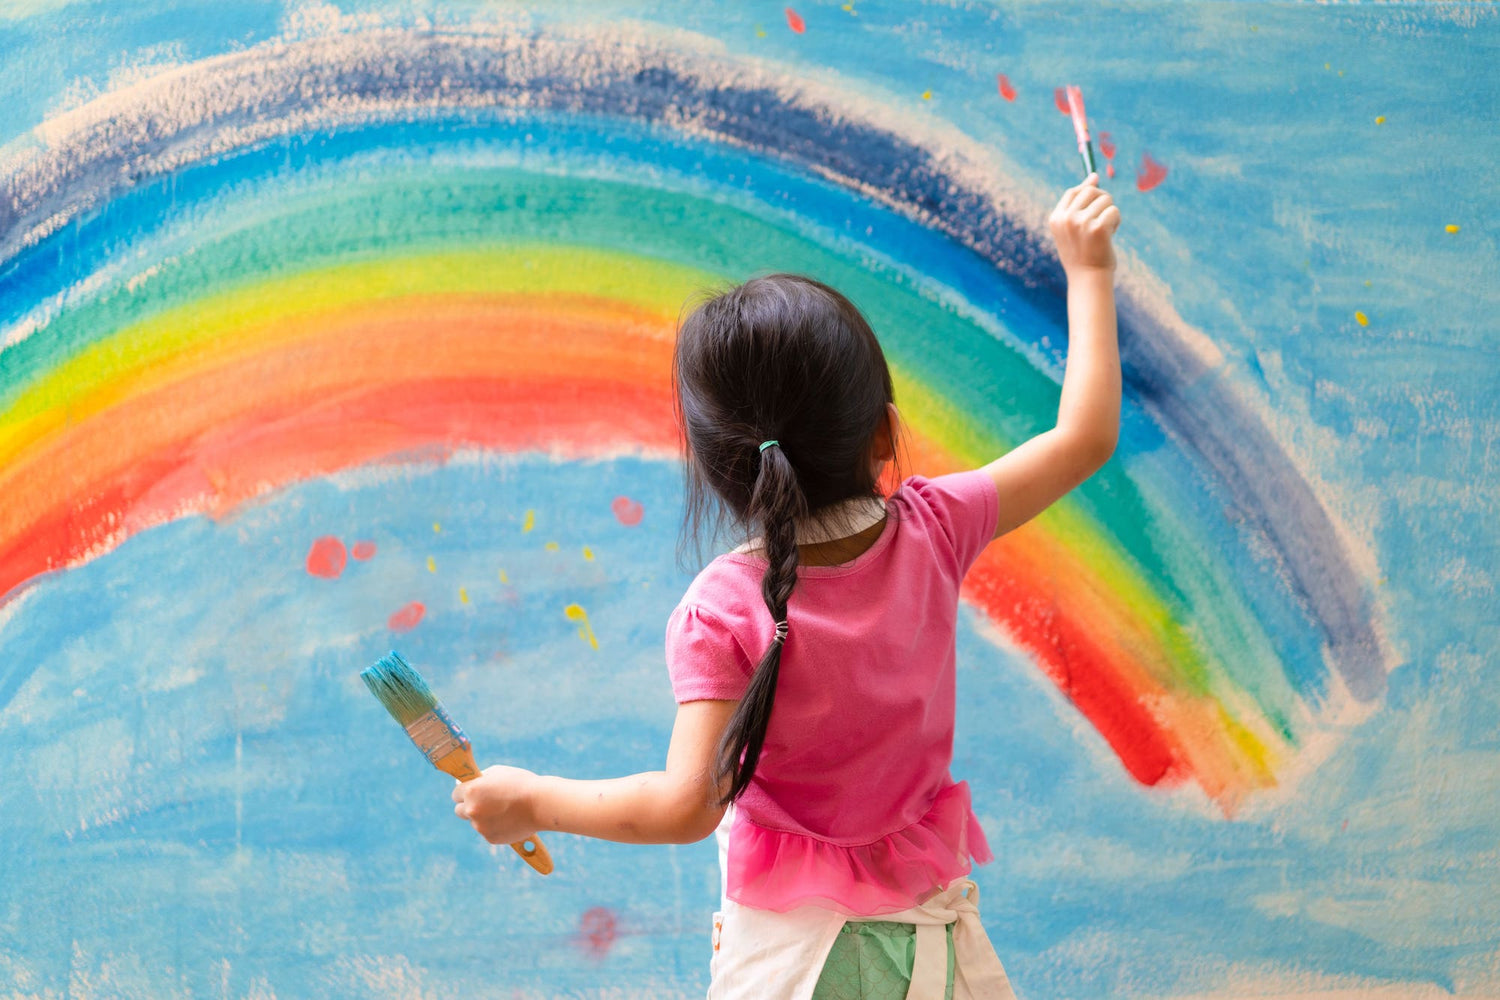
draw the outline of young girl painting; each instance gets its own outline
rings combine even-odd
[[[691,843],[719,831],[724,897],[715,924],[709,998],[1006,998],[1014,995],[981,923],[970,864],[991,859],[966,786],[950,776],[955,710],[955,635],[960,583],[986,544],[1036,515],[1098,470],[1115,448],[1121,406],[1111,248],[1120,213],[1092,175],[1063,194],[1048,222],[1068,279],[1069,348],[1056,425],[979,469],[929,478],[910,476],[887,497],[878,487],[896,454],[900,424],[882,348],[861,313],[840,293],[810,278],[778,274],[751,280],[703,303],[681,323],[674,361],[678,414],[686,437],[691,523],[716,507],[744,530],[745,544],[711,561],[692,583],[667,623],[665,655],[678,710],[663,770],[607,780],[577,781],[501,766],[454,788],[455,811],[491,843],[517,842],[544,830],[636,843]]]

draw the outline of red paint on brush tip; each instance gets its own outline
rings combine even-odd
[[[641,503],[624,496],[618,496],[612,501],[611,506],[612,511],[621,524],[628,526],[633,526],[639,524],[643,518],[644,509]]]
[[[376,545],[373,541],[363,540],[355,543],[352,547],[350,551],[351,556],[356,560],[363,561],[370,559],[376,554],[377,549]]]
[[[1067,98],[1066,90],[1062,87],[1057,87],[1054,92],[1054,101],[1059,111],[1064,114],[1071,116],[1071,110]]]
[[[391,631],[402,632],[408,631],[416,627],[421,621],[425,614],[425,606],[420,602],[411,602],[394,612],[388,619],[388,627]]]
[[[998,74],[997,79],[997,84],[999,93],[1006,101],[1014,101],[1017,95],[1016,90],[1010,82],[1005,74]]]
[[[327,579],[335,579],[340,576],[347,563],[347,555],[344,545],[337,537],[325,536],[317,539],[313,542],[306,556],[306,570],[312,575]]]
[[[796,11],[788,6],[785,11],[787,22],[789,27],[794,33],[801,34],[805,32],[805,23],[803,19]]]
[[[1089,140],[1086,112],[1081,90],[1075,86],[1068,86],[1065,91],[1071,119],[1074,128],[1080,151],[1083,152]]]
[[[1164,165],[1153,160],[1148,153],[1143,153],[1142,163],[1138,169],[1136,184],[1138,190],[1144,192],[1152,189],[1161,183],[1168,173],[1168,168]]]
[[[594,907],[585,911],[580,918],[579,939],[582,949],[595,959],[604,958],[618,937],[616,917],[612,911],[603,907]]]
[[[1107,159],[1112,159],[1115,155],[1117,148],[1111,137],[1111,134],[1107,132],[1099,132],[1098,138],[1101,151]]]

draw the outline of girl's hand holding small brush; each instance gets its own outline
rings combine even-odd
[[[471,824],[484,839],[493,844],[512,843],[535,838],[539,826],[533,814],[531,788],[538,775],[525,769],[494,764],[484,770],[480,777],[456,784],[452,793],[455,815]]]
[[[1110,195],[1098,187],[1098,173],[1091,173],[1083,183],[1064,192],[1049,218],[1049,227],[1057,247],[1059,258],[1070,278],[1091,270],[1112,273],[1117,265],[1111,239],[1120,224],[1121,216]]]

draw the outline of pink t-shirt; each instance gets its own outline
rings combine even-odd
[[[997,494],[991,477],[979,470],[931,478],[912,476],[887,500],[888,521],[874,545],[851,562],[835,566],[801,566],[789,607],[790,631],[782,656],[775,702],[755,777],[737,803],[729,848],[727,895],[743,905],[784,911],[806,902],[864,916],[900,911],[915,904],[991,857],[963,784],[949,775],[955,714],[955,632],[960,583],[997,527]],[[676,701],[739,699],[775,628],[759,591],[767,561],[741,552],[717,557],[697,576],[667,622],[666,658]]]

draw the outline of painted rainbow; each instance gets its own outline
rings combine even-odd
[[[883,336],[910,431],[911,467],[932,474],[976,465],[1051,424],[1066,330],[1062,272],[1029,221],[1037,215],[982,148],[870,106],[829,86],[784,87],[767,68],[626,32],[537,34],[497,28],[491,34],[390,30],[267,44],[168,71],[49,120],[0,173],[0,600],[11,601],[36,577],[100,556],[134,533],[188,514],[224,515],[256,495],[362,464],[441,461],[457,449],[544,450],[565,459],[628,450],[673,459],[669,350],[682,303],[704,286],[775,268],[813,273],[851,295]],[[1378,699],[1389,665],[1363,575],[1329,514],[1250,404],[1216,376],[1213,349],[1128,279],[1119,302],[1128,399],[1118,458],[1074,497],[990,549],[966,583],[967,600],[1045,672],[1143,785],[1194,783],[1229,813],[1249,794],[1284,783],[1331,715]]]

